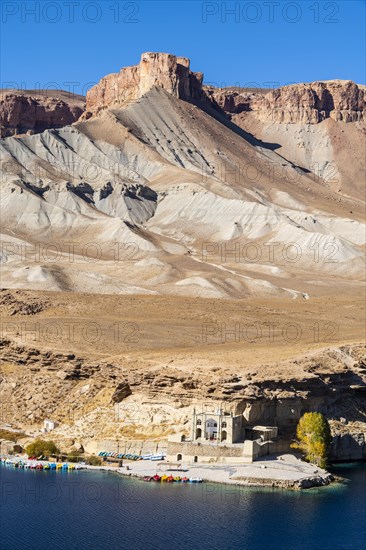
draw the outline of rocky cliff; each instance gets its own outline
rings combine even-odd
[[[358,122],[364,120],[365,104],[365,98],[364,87],[358,85],[351,81],[336,81],[315,82],[307,84],[298,84],[281,87],[272,91],[262,90],[247,90],[206,88],[206,93],[213,103],[220,107],[228,114],[238,114],[244,112],[252,112],[260,120],[264,122],[311,124],[316,124],[328,118],[344,122]]]
[[[10,90],[0,90],[0,137],[5,137],[19,135],[40,133],[47,129],[58,128],[71,124],[77,120],[81,115],[84,109],[84,97],[57,90],[42,91]]]
[[[288,123],[315,124],[327,118],[345,122],[356,122],[364,120],[365,100],[364,88],[351,81],[336,80],[284,86],[274,90],[258,90],[230,88],[221,89],[202,86],[203,74],[190,71],[190,60],[186,58],[164,53],[147,52],[142,54],[139,65],[122,68],[120,72],[108,75],[100,80],[98,84],[89,90],[86,100],[87,118],[102,109],[120,106],[135,101],[155,86],[161,87],[174,96],[183,100],[198,99],[211,102],[216,108],[222,109],[228,114],[238,114],[246,111],[254,112],[261,121]]]
[[[294,436],[297,423],[303,413],[316,410],[325,414],[330,421],[334,438],[332,448],[332,460],[355,460],[366,459],[366,432],[364,418],[366,394],[366,371],[362,346],[345,346],[338,349],[329,349],[301,361],[305,376],[302,380],[290,376],[281,381],[269,375],[267,380],[255,381],[250,376],[211,371],[209,380],[197,374],[184,372],[174,366],[130,369],[119,360],[94,360],[72,353],[60,353],[42,350],[3,338],[0,342],[0,396],[2,404],[2,422],[11,422],[26,430],[40,427],[45,418],[50,417],[59,424],[51,438],[61,441],[70,438],[78,439],[84,448],[99,450],[98,445],[109,445],[118,436],[123,441],[140,440],[163,441],[172,433],[189,435],[193,408],[204,404],[211,411],[219,406],[236,414],[243,414],[244,424],[249,427],[258,424],[278,426],[280,439],[278,449],[287,449]]]
[[[335,80],[291,85],[275,89],[205,88],[205,92],[213,107],[225,115],[230,121],[256,139],[271,147],[283,157],[311,173],[313,178],[325,186],[345,195],[364,200],[365,160],[364,152],[366,131],[365,118],[365,87],[350,81]]]
[[[253,114],[261,122],[316,124],[328,118],[344,122],[359,122],[364,120],[365,102],[365,94],[364,87],[353,82],[339,80],[289,85],[270,91],[263,89],[259,90],[251,89],[202,87],[203,73],[190,71],[190,59],[164,53],[147,52],[142,55],[139,65],[122,68],[119,73],[113,73],[102,78],[99,83],[89,90],[86,97],[86,111],[82,118],[87,118],[103,109],[121,106],[137,100],[155,86],[161,87],[174,96],[183,100],[199,99],[223,111],[229,116],[236,115],[247,112]],[[40,133],[47,129],[58,128],[71,124],[80,118],[84,112],[85,98],[59,90],[35,91],[8,90],[0,90],[0,138],[27,133]]]
[[[135,101],[155,86],[161,87],[174,96],[181,99],[200,97],[202,90],[202,83],[203,77],[202,73],[195,73],[190,70],[190,61],[186,58],[164,53],[147,52],[142,55],[139,65],[122,68],[120,72],[108,75],[100,80],[98,84],[89,90],[86,99],[86,118],[107,107],[112,108]]]

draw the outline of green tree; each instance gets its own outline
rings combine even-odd
[[[332,439],[330,427],[328,421],[321,413],[312,412],[310,413],[306,413],[301,417],[297,426],[296,435],[297,439],[295,443],[292,444],[292,447],[302,450],[307,461],[314,463],[321,467],[326,467],[330,444]]]
[[[56,455],[60,452],[56,445],[53,441],[49,441],[38,439],[26,446],[25,450],[28,456],[35,456],[37,457],[42,455],[48,457],[51,455]]]

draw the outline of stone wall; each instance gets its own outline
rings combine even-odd
[[[196,444],[189,442],[181,442],[181,443],[169,441],[167,451],[168,455],[167,458],[170,461],[177,461],[177,455],[182,454],[182,462],[195,462],[195,457],[197,457],[197,462],[237,462],[243,460],[243,445],[233,446],[225,446],[200,444]]]
[[[143,454],[167,452],[167,441],[161,441],[161,442],[150,440],[132,440],[128,441],[120,440],[118,445],[117,441],[112,439],[100,439],[96,440],[91,440],[86,443],[82,443],[84,448],[87,453],[92,453],[97,454],[102,451],[111,452],[117,452],[118,449],[120,453]]]

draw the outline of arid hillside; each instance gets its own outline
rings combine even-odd
[[[280,299],[235,301],[170,297],[116,296],[99,296],[86,294],[3,291],[0,297],[2,324],[0,359],[0,397],[3,404],[3,421],[33,434],[40,430],[44,419],[50,417],[60,424],[51,435],[67,446],[79,445],[91,451],[112,445],[116,438],[137,447],[144,442],[164,442],[170,434],[188,432],[193,407],[214,409],[221,405],[227,410],[243,413],[248,425],[276,423],[285,442],[292,437],[298,418],[307,410],[320,410],[327,414],[338,437],[338,452],[353,456],[366,451],[366,446],[356,439],[365,432],[365,349],[361,343],[364,332],[364,300],[335,297],[307,302]]]

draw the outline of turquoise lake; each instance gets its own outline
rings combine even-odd
[[[155,484],[102,472],[59,472],[20,470],[0,465],[1,503],[0,550],[116,549],[173,550],[187,549],[295,550],[366,550],[366,464],[340,465],[332,471],[347,478],[347,483],[319,489],[297,492],[269,489],[242,488],[213,484]]]

